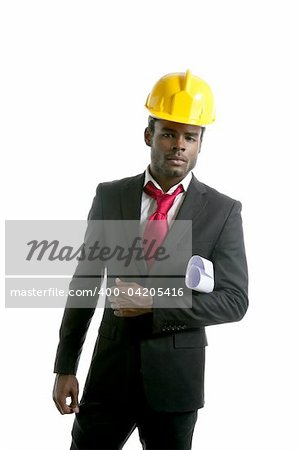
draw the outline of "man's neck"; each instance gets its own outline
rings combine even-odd
[[[151,175],[159,185],[162,189],[164,193],[165,193],[174,186],[184,179],[184,177],[178,177],[166,179],[163,177],[159,176],[159,174],[154,173],[153,174],[151,169],[149,166],[149,171]]]

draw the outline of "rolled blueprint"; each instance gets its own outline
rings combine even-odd
[[[199,292],[208,293],[212,292],[214,288],[214,278],[213,263],[210,261],[198,255],[193,255],[190,259],[188,263],[186,272],[185,281],[187,287],[191,289],[195,290]]]

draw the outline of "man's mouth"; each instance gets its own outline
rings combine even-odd
[[[168,157],[167,159],[171,164],[178,165],[178,166],[182,165],[187,162],[185,158],[177,156],[170,156],[172,157]]]

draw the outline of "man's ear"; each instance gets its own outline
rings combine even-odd
[[[144,139],[147,146],[151,147],[151,143],[152,135],[148,127],[146,127],[144,133]]]
[[[198,150],[198,154],[200,154],[201,150],[202,142],[201,139],[199,145]]]
[[[205,130],[205,127],[202,127],[201,129],[201,133],[199,145],[198,154],[201,152],[202,141]]]

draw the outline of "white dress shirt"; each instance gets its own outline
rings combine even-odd
[[[169,228],[170,228],[177,214],[184,199],[189,185],[192,178],[192,174],[193,173],[189,172],[184,179],[174,186],[170,188],[167,192],[167,194],[172,194],[181,183],[183,185],[184,191],[177,195],[175,199],[173,204],[169,210],[167,215],[167,219]],[[156,200],[147,194],[143,190],[142,197],[141,205],[140,228],[140,232],[142,236],[147,222],[147,221],[151,215],[155,212],[157,208],[157,204]],[[152,176],[149,170],[149,165],[146,170],[145,174],[144,187],[151,180],[155,186],[163,192],[162,188]]]

